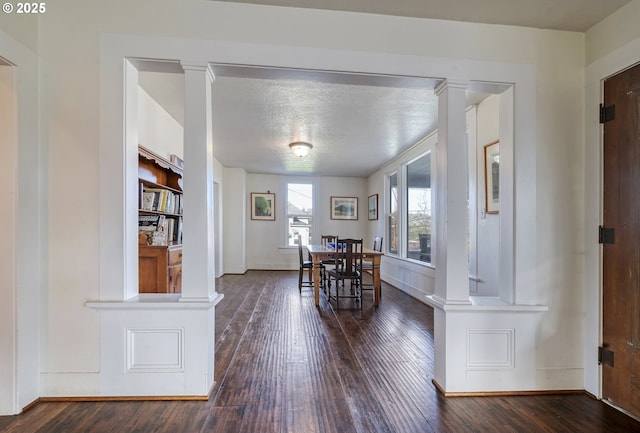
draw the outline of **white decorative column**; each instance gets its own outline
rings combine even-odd
[[[436,151],[436,211],[435,292],[433,296],[434,310],[435,370],[433,379],[442,390],[447,391],[447,378],[452,373],[448,361],[463,354],[464,342],[451,341],[451,334],[447,328],[447,308],[451,305],[469,305],[467,230],[467,174],[468,168],[465,136],[466,132],[465,95],[467,82],[446,81],[436,88],[438,99],[438,141]]]
[[[547,307],[540,305],[516,305],[512,302],[513,296],[501,296],[512,291],[513,260],[506,255],[513,255],[513,236],[509,225],[501,223],[512,221],[514,204],[512,183],[515,176],[512,163],[513,149],[508,126],[514,115],[501,112],[501,142],[506,143],[504,155],[500,159],[501,216],[500,247],[500,297],[469,297],[467,234],[467,169],[465,94],[467,83],[447,80],[437,88],[439,114],[436,177],[436,267],[435,293],[427,299],[434,308],[434,331],[435,353],[434,381],[439,389],[447,395],[463,395],[469,393],[483,393],[533,390],[550,381],[553,373],[536,371],[536,332],[541,317],[539,313],[546,311]],[[505,104],[505,111],[512,108],[512,104]]]
[[[212,116],[211,86],[214,76],[207,64],[183,64],[185,83],[184,157],[185,168],[183,178],[184,205],[183,226],[182,293],[180,301],[208,301],[216,297],[214,273],[214,210],[213,190],[214,186],[213,169]]]
[[[467,231],[467,174],[468,170],[466,142],[466,112],[465,93],[468,83],[446,81],[436,88],[438,98],[438,140],[436,154],[436,258],[435,298],[446,303],[469,304],[468,264]]]

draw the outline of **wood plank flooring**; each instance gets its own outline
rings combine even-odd
[[[209,401],[57,402],[40,403],[24,414],[0,418],[0,432],[23,433],[305,433],[468,433],[491,432],[509,433],[578,432],[640,432],[639,423],[601,402],[584,395],[555,395],[504,397],[442,397],[433,386],[433,310],[390,286],[383,284],[383,297],[377,310],[372,305],[372,293],[366,291],[362,309],[334,311],[324,298],[319,309],[314,305],[312,292],[306,288],[300,296],[297,286],[297,272],[251,271],[244,275],[229,275],[217,280],[217,290],[226,296],[216,310],[216,388]]]

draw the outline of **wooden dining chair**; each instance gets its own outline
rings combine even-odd
[[[302,293],[302,287],[313,287],[312,271],[313,267],[313,262],[310,260],[306,260],[304,259],[302,243],[301,237],[302,236],[298,235],[298,239],[299,265],[299,292]],[[308,272],[308,280],[303,282],[303,275],[306,269]]]
[[[339,299],[346,298],[354,299],[362,307],[361,297],[362,279],[362,271],[361,273],[363,254],[362,250],[363,246],[363,239],[345,239],[337,238],[336,241],[335,253],[336,263],[334,268],[328,271],[329,279],[328,298],[336,300],[336,309],[339,309]],[[335,281],[334,293],[332,293],[331,280]],[[346,281],[349,280],[349,289],[347,293]]]
[[[326,270],[327,266],[335,267],[336,261],[335,257],[330,259],[326,259],[321,261],[320,271],[320,275],[321,281],[325,294],[327,293],[327,288],[329,284],[328,277]],[[327,247],[331,243],[335,243],[337,236],[333,235],[321,235],[321,245]]]
[[[370,275],[373,280],[373,261],[374,260],[369,260],[363,259],[361,271]],[[372,249],[377,252],[382,252],[383,237],[379,236],[374,237],[373,245]],[[362,290],[373,290],[374,285],[372,280],[372,283],[370,284],[364,284],[363,282]]]

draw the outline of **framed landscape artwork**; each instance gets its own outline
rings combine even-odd
[[[499,147],[499,141],[495,141],[484,146],[485,168],[485,191],[486,213],[491,214],[495,214],[499,213],[500,203],[499,178],[499,156],[500,152]]]
[[[331,196],[331,219],[338,220],[358,220],[358,197],[345,197]]]
[[[256,220],[275,221],[275,193],[266,192],[268,193],[251,193],[251,219]]]
[[[371,220],[377,220],[378,218],[378,194],[374,194],[368,197],[368,219]]]

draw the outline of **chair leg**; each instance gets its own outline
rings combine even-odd
[[[303,269],[301,268],[299,271],[299,291],[301,295],[302,283],[303,273]]]

